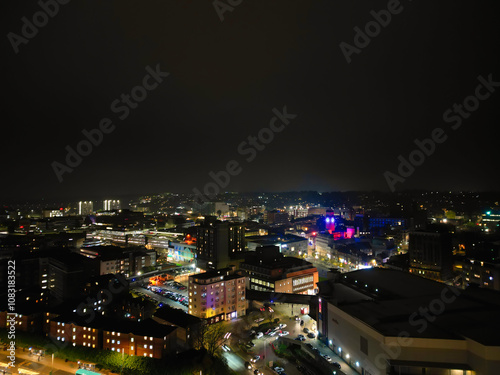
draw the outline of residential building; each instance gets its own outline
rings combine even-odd
[[[163,306],[154,313],[153,319],[158,323],[177,327],[176,334],[176,344],[179,349],[186,350],[193,348],[197,339],[197,335],[199,331],[199,328],[202,323],[202,319],[191,314],[187,314],[184,310],[172,308],[168,306]]]
[[[196,243],[197,249],[197,265],[200,269],[209,270],[214,270],[227,267],[231,264],[233,260],[239,258],[245,249],[245,229],[244,225],[237,223],[232,223],[219,221],[214,217],[206,217],[203,223],[197,229],[197,239]]]
[[[204,319],[210,319],[210,322],[217,322],[223,320],[229,320],[246,315],[247,306],[246,293],[246,276],[235,273],[233,268],[225,268],[227,269],[214,270],[189,276],[189,314]]]
[[[91,201],[80,201],[78,204],[78,215],[85,216],[90,215],[94,213],[93,206],[93,202]]]
[[[120,200],[104,200],[103,203],[103,207],[104,211],[120,210],[121,209],[121,205]]]
[[[434,280],[443,281],[448,280],[452,277],[453,253],[453,248],[452,239],[453,231],[452,227],[445,225],[429,225],[426,230],[420,230],[411,232],[409,238],[410,272],[420,276]]]

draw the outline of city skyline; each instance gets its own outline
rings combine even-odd
[[[347,0],[122,0],[118,1],[6,0],[0,4],[0,30],[3,36],[0,149],[0,372],[15,375],[385,375],[389,374],[500,375],[500,176],[497,171],[500,109],[500,24],[495,2],[386,0],[359,3]]]

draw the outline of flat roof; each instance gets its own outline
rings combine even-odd
[[[233,274],[231,268],[224,268],[224,269],[208,271],[203,273],[199,273],[194,275],[188,276],[193,279],[207,280],[213,278],[221,277],[221,276],[225,279],[223,280],[228,280],[245,277],[245,276],[237,274]]]
[[[164,320],[176,326],[184,328],[188,327],[190,325],[194,325],[199,323],[203,320],[195,316],[191,315],[180,309],[173,308],[168,306],[163,306],[154,313],[154,317]]]
[[[341,274],[338,282],[334,283],[334,288],[329,287],[330,282],[318,283],[323,296],[335,300],[338,308],[368,325],[385,336],[397,336],[402,332],[408,332],[410,337],[461,340],[466,337],[487,346],[500,346],[500,323],[498,319],[500,315],[500,292],[477,288],[470,288],[463,290],[401,271],[390,269],[374,268]],[[424,314],[428,310],[430,319]]]

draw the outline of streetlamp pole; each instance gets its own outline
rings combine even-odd
[[[124,350],[122,350],[122,364],[120,372],[121,375],[123,370],[124,364]]]

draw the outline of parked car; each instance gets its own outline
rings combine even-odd
[[[272,331],[267,334],[271,337],[275,336],[277,333],[277,331]]]
[[[303,331],[305,333],[309,333],[310,332],[308,328],[304,328]]]
[[[259,369],[255,369],[254,372],[255,375],[263,375],[263,374]]]
[[[307,343],[305,344],[308,348],[313,349],[314,349],[314,347],[311,343]]]
[[[256,336],[257,339],[259,339],[263,337],[264,336],[262,332],[258,332]]]
[[[288,326],[285,324],[279,324],[279,329],[283,329],[284,328]]]
[[[338,369],[340,370],[341,369],[341,365],[337,362],[333,362],[332,365]]]
[[[251,363],[247,361],[246,363],[245,361],[245,365],[244,363],[245,368],[249,370],[253,368],[252,367]]]
[[[280,338],[281,337],[289,335],[289,332],[287,331],[283,331],[279,333]]]
[[[315,338],[316,337],[314,333],[312,332],[310,332],[306,335],[310,338]]]
[[[254,357],[250,359],[250,362],[254,363],[258,361],[260,358],[260,356],[259,355],[255,355]]]
[[[330,358],[328,355],[322,354],[324,355],[321,355],[323,358],[329,362],[332,362],[331,356]]]
[[[285,371],[284,368],[277,366],[273,368],[274,370],[275,371],[279,373],[281,373]]]
[[[254,341],[250,341],[247,343],[250,347],[254,347],[255,345],[256,344],[252,342]]]

